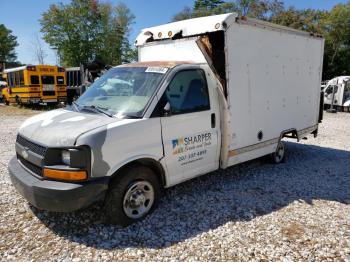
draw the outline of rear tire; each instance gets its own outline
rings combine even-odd
[[[272,163],[276,164],[280,164],[280,163],[284,162],[285,158],[285,147],[283,142],[281,141],[280,140],[277,146],[276,151],[270,155],[270,160],[271,158]]]
[[[143,166],[135,166],[123,170],[121,174],[118,174],[118,177],[112,181],[106,196],[104,205],[106,222],[112,224],[117,224],[123,226],[127,226],[143,219],[144,217],[152,212],[157,204],[160,196],[160,185],[158,179],[155,174],[150,168]]]
[[[21,107],[22,106],[22,102],[20,98],[17,96],[16,97],[16,102],[17,106]]]

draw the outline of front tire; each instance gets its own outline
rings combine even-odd
[[[280,140],[277,146],[276,151],[270,155],[270,156],[272,163],[277,164],[284,162],[285,158],[285,147],[283,142],[281,141]]]
[[[125,169],[124,169],[123,173],[117,175],[118,177],[112,181],[106,196],[104,206],[105,208],[106,222],[112,224],[117,224],[123,226],[127,226],[140,220],[152,212],[157,204],[160,194],[160,184],[155,174],[150,168],[142,166],[137,166]]]

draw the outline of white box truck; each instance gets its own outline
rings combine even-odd
[[[350,111],[350,76],[339,76],[328,81],[327,84],[324,89],[324,104],[326,109],[332,108],[332,109],[340,111]]]
[[[320,118],[320,88],[324,40],[311,34],[252,19],[240,18],[235,14],[225,14],[172,23],[143,30],[135,41],[139,51],[139,62],[113,67],[97,81],[70,107],[40,114],[25,121],[19,130],[16,143],[16,155],[9,163],[10,176],[17,190],[33,205],[41,209],[66,212],[83,208],[100,199],[104,200],[106,216],[109,222],[127,225],[142,218],[154,209],[162,189],[218,169],[224,169],[242,162],[268,155],[276,163],[280,163],[284,157],[283,137],[290,137],[298,140],[312,133],[316,137]]]

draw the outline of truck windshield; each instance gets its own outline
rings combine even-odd
[[[157,89],[167,70],[163,68],[162,69],[149,67],[120,67],[111,69],[107,72],[99,79],[92,84],[88,89],[76,102],[77,105],[82,108],[87,107],[94,107],[103,108],[107,110],[118,117],[142,117],[144,111],[146,106]]]

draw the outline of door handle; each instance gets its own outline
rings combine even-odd
[[[211,127],[214,128],[216,127],[216,118],[215,113],[212,113],[211,116]]]

